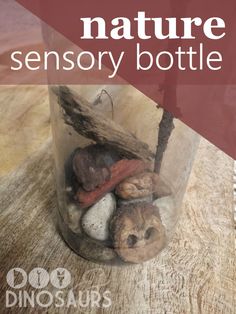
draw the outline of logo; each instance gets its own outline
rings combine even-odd
[[[40,289],[44,288],[48,285],[49,281],[49,275],[47,271],[45,269],[41,268],[34,268],[29,274],[28,279],[31,286],[36,289]]]
[[[55,288],[62,289],[66,288],[70,283],[71,281],[71,275],[69,271],[64,268],[58,268],[54,270],[53,270],[50,276],[50,280],[52,284]]]
[[[70,307],[82,309],[103,308],[107,308],[111,306],[111,294],[109,290],[104,289],[109,282],[105,273],[102,269],[96,268],[88,271],[84,273],[80,282],[76,282],[74,287],[71,287],[72,281],[71,273],[67,269],[59,267],[49,272],[43,268],[37,267],[28,272],[21,268],[12,268],[7,274],[6,278],[9,288],[6,292],[6,308],[20,307],[27,308],[31,307],[34,308],[47,308],[51,307],[60,308],[70,308]]]
[[[7,275],[7,282],[9,286],[15,289],[20,289],[26,285],[27,281],[27,274],[23,269],[19,268],[14,268],[10,270]]]

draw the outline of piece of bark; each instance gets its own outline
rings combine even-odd
[[[75,200],[79,203],[81,208],[85,208],[90,206],[95,203],[100,199],[107,193],[114,189],[116,185],[126,178],[141,172],[149,168],[150,165],[140,160],[131,160],[123,159],[114,164],[111,168],[111,180],[107,181],[102,185],[91,192],[87,192],[83,189],[79,188],[75,196]]]
[[[98,112],[93,110],[91,104],[79,95],[74,93],[67,86],[63,86],[53,90],[58,97],[58,102],[65,112],[65,122],[69,125],[73,127],[76,132],[100,144],[107,144],[123,156],[127,158],[136,158],[146,160],[151,160],[155,156],[147,144],[139,140],[132,134],[125,130],[119,125]]]
[[[116,251],[123,261],[133,263],[141,263],[155,257],[164,247],[166,240],[166,236],[165,229],[162,223],[159,215],[158,208],[148,203],[140,203],[138,204],[130,205],[121,207],[114,216],[110,224],[110,228]]]

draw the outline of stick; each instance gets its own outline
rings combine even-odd
[[[169,139],[174,128],[174,116],[181,117],[181,112],[178,106],[177,98],[178,72],[176,67],[173,72],[167,72],[164,84],[164,91],[163,108],[170,108],[170,104],[171,104],[174,115],[168,112],[169,111],[164,110],[163,116],[159,128],[158,143],[155,160],[155,172],[160,173],[161,164],[163,159],[164,152],[167,147]],[[172,15],[176,17],[181,18],[186,11],[189,3],[187,0],[183,0],[177,7],[176,5],[176,1],[170,0],[170,6]],[[180,47],[182,43],[181,39],[176,41],[168,41],[168,51],[174,52],[179,45]]]
[[[168,142],[173,129],[174,129],[173,116],[173,115],[165,110],[164,110],[162,119],[159,126],[158,140],[158,144],[155,159],[155,164],[154,171],[157,173],[161,172],[160,171],[162,161],[164,153],[167,147]]]
[[[122,128],[122,127],[98,112],[93,110],[91,104],[79,95],[72,92],[68,87],[62,86],[53,91],[58,95],[58,102],[64,110],[65,114],[64,118],[66,123],[74,128],[75,131],[84,136],[100,144],[107,145],[111,147],[123,156],[127,158],[136,158],[146,160],[152,160],[155,153],[151,152],[147,144],[139,140],[132,134]]]

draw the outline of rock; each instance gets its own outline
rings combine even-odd
[[[93,240],[84,234],[77,234],[73,232],[63,220],[59,217],[58,221],[60,228],[61,232],[65,240],[68,244],[76,253],[85,258],[92,261],[97,262],[112,264],[117,264],[118,257],[116,253],[113,249],[106,246],[101,242]]]
[[[128,178],[121,182],[116,188],[116,189],[115,193],[121,198],[126,200],[145,197],[153,194],[154,193],[159,195],[162,194],[166,194],[167,192],[167,195],[171,193],[170,189],[167,190],[168,187],[163,183],[159,177],[159,175],[153,172],[144,172],[137,175]]]
[[[84,214],[84,210],[80,209],[78,206],[78,205],[72,203],[67,206],[66,218],[66,222],[68,226],[73,232],[77,233],[81,233],[81,225],[80,221],[83,214]]]
[[[132,199],[145,197],[150,195],[153,193],[155,182],[155,178],[159,176],[158,175],[154,173],[150,172],[144,172],[137,175],[128,178],[121,182],[116,188],[115,193],[120,197],[123,199],[127,200]]]
[[[162,222],[166,229],[168,234],[170,234],[174,232],[174,228],[176,223],[177,223],[178,213],[179,213],[176,207],[173,198],[170,196],[166,196],[168,197],[163,197],[155,200],[153,203],[154,206],[158,207],[160,215]]]
[[[107,181],[101,186],[90,192],[87,192],[80,188],[78,190],[76,194],[75,199],[79,203],[81,208],[85,208],[90,206],[95,203],[99,200],[107,193],[113,190],[115,186],[128,177],[144,171],[144,170],[149,168],[151,166],[143,161],[134,159],[129,160],[127,159],[122,159],[114,164],[111,168],[111,177],[109,181]]]
[[[73,168],[73,160],[74,156],[76,153],[81,148],[77,148],[66,160],[64,165],[65,179],[65,191],[67,196],[69,200],[73,201],[74,197],[79,185],[75,174]]]
[[[87,210],[84,216],[83,215],[82,224],[81,222],[84,232],[92,238],[97,240],[104,241],[108,239],[109,237],[109,223],[112,216],[115,210],[116,206],[116,201],[114,196],[112,193],[108,193],[110,194],[105,195],[100,201]]]
[[[95,262],[105,262],[110,264],[116,264],[117,262],[117,258],[118,258],[116,253],[112,248],[106,247],[103,243],[99,243],[87,237],[82,237],[82,238],[77,240],[77,241],[79,245],[77,246],[78,250],[77,252],[83,257],[89,260],[91,260]]]
[[[82,186],[83,189],[89,192],[100,186],[110,179],[110,167],[116,162],[120,159],[119,155],[111,148],[104,145],[94,144],[81,149],[77,149],[74,154],[73,159],[73,169],[75,174],[77,178],[78,183]]]
[[[137,204],[121,207],[115,214],[111,221],[110,227],[115,249],[117,253],[124,262],[140,263],[148,260],[156,256],[164,246],[166,237],[165,234],[165,229],[161,222],[158,210],[154,205],[146,203]]]
[[[140,203],[142,202],[151,203],[153,202],[153,198],[152,195],[151,195],[141,198],[126,200],[120,198],[117,202],[119,207],[128,205]]]

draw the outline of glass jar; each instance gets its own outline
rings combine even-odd
[[[146,96],[130,85],[83,85],[79,86],[56,86],[50,87],[50,98],[57,186],[59,228],[62,236],[68,244],[76,253],[85,258],[93,261],[111,264],[121,264],[140,263],[156,257],[171,239],[180,215],[181,204],[185,191],[192,164],[198,143],[198,135],[188,127],[158,106]]]

